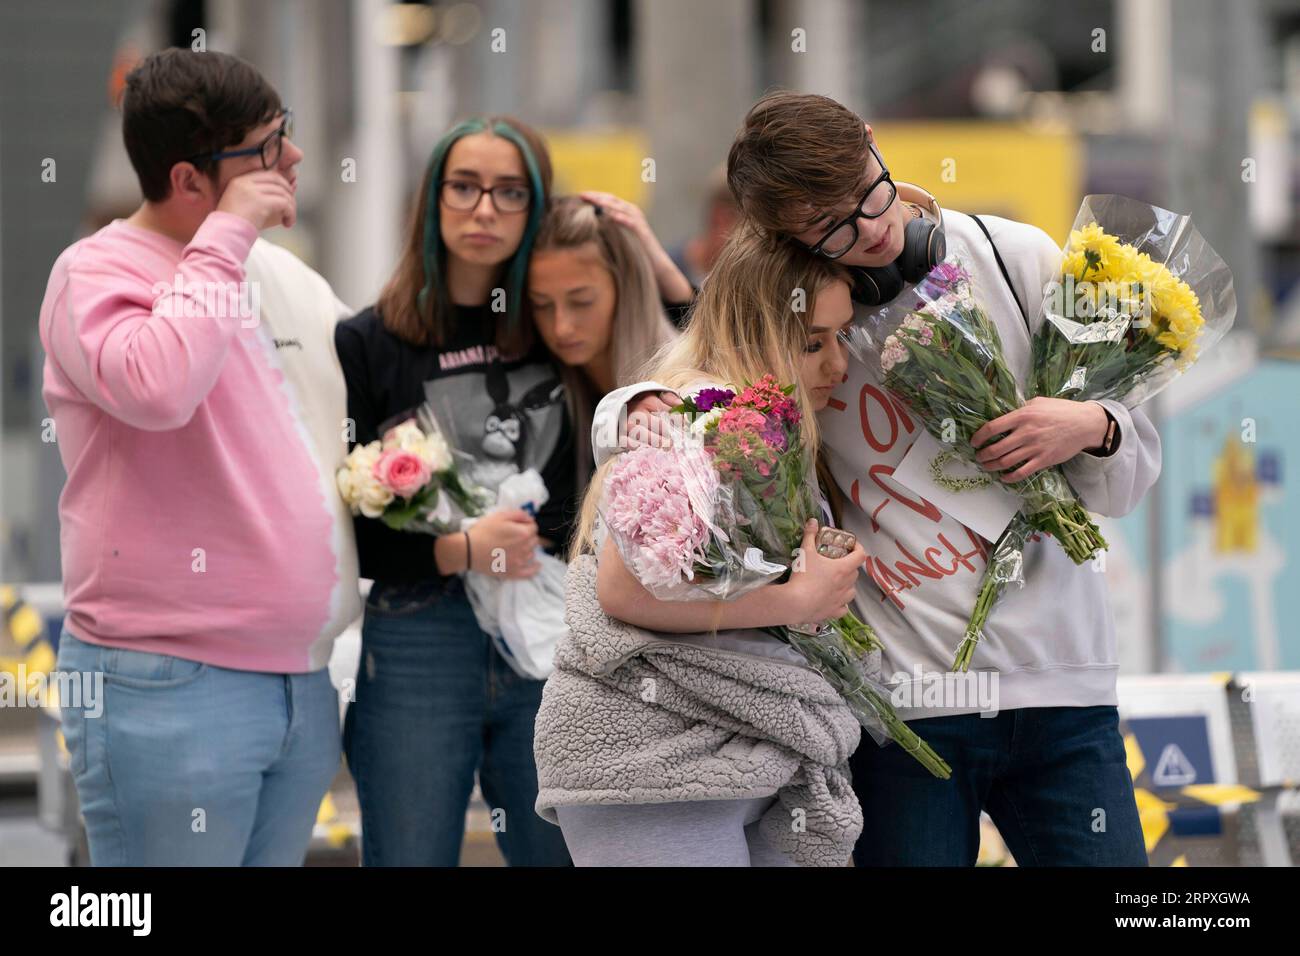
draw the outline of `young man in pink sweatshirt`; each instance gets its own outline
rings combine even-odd
[[[43,390],[68,478],[59,502],[66,623],[60,642],[59,669],[103,678],[102,714],[66,703],[61,716],[94,865],[298,865],[304,857],[320,801],[339,767],[338,699],[326,669],[333,640],[360,611],[351,520],[334,490],[333,473],[345,454],[346,393],[332,344],[332,325],[346,311],[323,280],[286,251],[257,238],[261,228],[294,225],[296,169],[304,154],[291,140],[291,113],[256,69],[231,55],[170,49],[151,56],[128,76],[122,104],[124,140],[145,197],[138,211],[67,248],[53,267],[39,318],[46,356]]]

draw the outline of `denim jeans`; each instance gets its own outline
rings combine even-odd
[[[65,629],[60,639],[58,670],[103,675],[103,698],[92,708],[61,701],[62,727],[87,834],[92,865],[99,866],[298,866],[304,859],[320,804],[340,765],[338,697],[326,670],[291,675],[240,671],[166,655],[98,646],[77,639]]]
[[[856,866],[972,866],[977,860],[980,812],[986,809],[1019,866],[1147,866],[1145,846],[1115,706],[1028,708],[1004,711],[990,718],[974,714],[923,718],[908,723],[953,768],[950,780],[938,780],[896,744],[879,747],[867,735],[851,759],[853,783],[864,814],[864,829],[853,852]]]
[[[430,589],[402,591],[375,583],[365,609],[355,698],[345,718],[344,747],[361,806],[363,861],[366,866],[456,866],[459,860],[468,803],[477,770],[483,797],[492,811],[492,824],[499,849],[510,866],[562,866],[571,863],[559,828],[536,815],[537,777],[533,751],[534,725],[544,682],[519,677],[492,646],[491,638],[480,629],[459,579],[450,579],[445,593]]]

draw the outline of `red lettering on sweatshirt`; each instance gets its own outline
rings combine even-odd
[[[859,397],[860,422],[864,438],[875,451],[883,453],[889,451],[898,439],[900,419],[903,427],[910,436],[915,430],[915,425],[903,404],[895,396],[886,393],[869,384],[864,384]],[[883,411],[888,427],[888,434],[885,439],[877,436],[872,425],[871,414],[873,406]]]
[[[900,593],[921,586],[925,579],[936,580],[961,573],[982,573],[983,567],[971,561],[978,557],[987,562],[988,544],[970,528],[961,525],[969,540],[970,550],[963,550],[951,542],[943,532],[937,533],[933,545],[922,549],[922,559],[896,538],[892,538],[892,550],[898,557],[882,557],[879,553],[869,554],[866,565],[868,575],[882,591],[881,601],[888,600],[901,610],[906,606]],[[864,384],[859,395],[860,424],[863,438],[874,451],[881,454],[890,452],[904,435],[914,435],[918,427],[903,403],[892,394],[869,384]],[[885,494],[874,509],[868,510],[861,499],[862,483],[855,479],[849,490],[852,503],[870,517],[872,534],[880,533],[879,513],[893,500],[937,524],[946,517],[937,506],[893,481],[894,465],[880,462],[868,467],[867,478]]]
[[[936,539],[938,546],[927,547],[922,552],[925,556],[924,562],[895,537],[892,543],[903,559],[893,560],[891,568],[889,561],[873,554],[868,556],[867,563],[868,574],[882,591],[882,600],[889,599],[900,611],[906,607],[898,592],[921,586],[921,578],[936,579],[954,575],[963,570],[973,574],[982,572],[982,566],[978,566],[970,559],[978,557],[987,561],[988,545],[978,534],[963,526],[972,547],[967,551],[963,551],[951,542],[944,533],[939,533]],[[946,553],[952,564],[941,563],[939,558]]]

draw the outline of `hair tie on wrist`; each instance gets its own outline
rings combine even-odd
[[[462,532],[465,538],[466,543],[467,561],[466,571],[472,570],[472,548],[471,541],[468,530]]]

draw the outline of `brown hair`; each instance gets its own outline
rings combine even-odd
[[[683,335],[659,354],[649,377],[679,392],[704,381],[741,387],[770,373],[781,383],[799,383],[800,358],[806,347],[808,322],[813,313],[816,296],[824,286],[835,281],[851,282],[847,268],[807,252],[787,240],[775,239],[746,220],[732,233],[702,287]],[[595,523],[607,462],[589,485],[574,534],[571,557],[593,549]],[[814,410],[804,389],[794,391],[800,403],[803,447],[815,452],[820,440]],[[805,307],[801,312],[794,309],[795,290],[803,290]]]
[[[524,295],[528,258],[552,184],[552,166],[544,139],[531,127],[514,117],[503,115],[476,116],[457,124],[436,143],[411,213],[399,261],[376,301],[376,309],[385,327],[395,336],[416,346],[445,346],[452,333],[453,312],[445,283],[446,251],[440,228],[439,184],[451,146],[464,136],[483,132],[509,139],[521,152],[532,195],[525,232],[512,257],[500,266],[506,281],[506,321],[497,323],[496,345],[504,355],[515,356],[527,353],[534,343],[532,322],[526,321]]]
[[[764,229],[780,233],[799,232],[825,210],[857,196],[865,186],[864,158],[868,151],[869,138],[863,120],[835,100],[819,95],[780,91],[763,96],[750,110],[731,147],[727,167],[728,184],[743,212]]]
[[[241,142],[252,129],[275,118],[282,109],[278,93],[252,65],[233,55],[171,48],[150,55],[126,76],[122,102],[124,144],[146,200],[160,203],[171,193],[170,175],[173,165],[187,160],[201,172],[212,177],[217,166],[209,156]]]
[[[634,233],[599,212],[599,208],[574,195],[551,200],[533,245],[533,252],[579,249],[590,244],[595,247],[601,265],[611,276],[615,286],[616,302],[611,334],[612,365],[617,386],[637,382],[637,372],[661,347],[674,339],[677,331],[664,313],[649,255]],[[584,479],[591,468],[590,443],[586,438],[591,430],[593,409],[600,396],[581,369],[561,365],[560,370],[579,451],[579,476]]]

